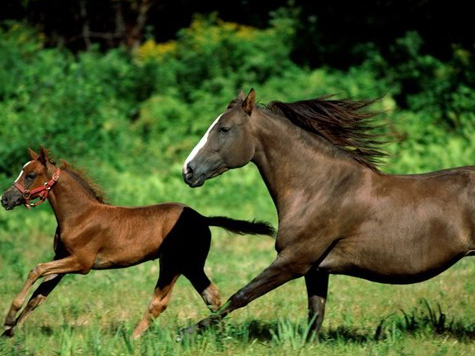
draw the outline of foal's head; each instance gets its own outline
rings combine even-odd
[[[230,169],[244,166],[253,158],[255,150],[254,141],[251,135],[249,121],[255,105],[255,92],[252,88],[247,97],[241,92],[229,105],[226,111],[219,115],[196,146],[189,155],[184,164],[183,171],[183,176],[186,183],[192,187],[198,187],[204,184],[207,179],[215,177]]]
[[[1,203],[6,210],[10,210],[20,205],[26,205],[29,199],[37,198],[33,195],[29,198],[28,193],[45,186],[51,179],[55,172],[56,167],[49,161],[47,149],[46,151],[42,146],[39,154],[35,153],[33,150],[29,149],[31,160],[26,163],[12,186],[5,191],[1,198]],[[20,192],[21,188],[25,192]]]

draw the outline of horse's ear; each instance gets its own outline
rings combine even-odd
[[[241,101],[244,101],[246,97],[244,92],[241,89],[237,97],[237,99]]]
[[[235,99],[232,100],[229,104],[227,108],[228,109],[230,109],[238,105],[242,104],[246,97],[243,91],[241,90]]]
[[[251,115],[255,105],[255,90],[252,88],[243,102],[242,105],[243,110],[250,116]]]
[[[48,157],[49,155],[47,150],[42,146],[40,146],[40,153],[39,158],[40,162],[45,166],[48,161]]]
[[[31,158],[32,159],[34,160],[38,158],[39,155],[34,151],[30,148],[28,148],[28,152]]]

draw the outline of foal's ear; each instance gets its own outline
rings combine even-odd
[[[255,105],[255,90],[252,88],[243,102],[242,105],[243,110],[250,116],[251,115]]]
[[[40,162],[45,166],[48,161],[48,157],[49,155],[47,150],[42,146],[40,146],[40,153],[39,158]]]
[[[39,155],[34,151],[30,148],[28,148],[28,152],[31,158],[32,159],[34,160],[38,158]]]

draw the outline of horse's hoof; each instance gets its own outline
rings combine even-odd
[[[131,334],[129,338],[130,340],[131,341],[135,341],[141,338],[142,337],[142,333],[135,333],[135,331],[132,335]]]
[[[181,342],[186,338],[196,333],[198,329],[195,324],[192,326],[188,327],[180,330],[176,339],[177,342]]]
[[[6,337],[10,338],[14,336],[13,328],[9,328],[11,329],[7,329],[3,332],[2,337],[4,338],[8,338]]]

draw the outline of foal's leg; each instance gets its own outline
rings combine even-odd
[[[186,242],[182,246],[183,254],[185,262],[183,267],[183,274],[192,284],[195,289],[200,295],[209,309],[214,312],[221,308],[220,293],[216,287],[207,276],[204,271],[205,262],[209,252],[211,240],[211,232],[209,228],[201,219],[198,221],[193,221],[187,226],[189,230],[184,232]]]
[[[185,276],[189,279],[193,286],[196,290],[201,296],[205,303],[212,312],[217,311],[221,306],[220,295],[219,291],[216,287],[210,280],[205,273],[202,266],[195,268],[195,270],[184,273]]]
[[[56,274],[46,276],[40,285],[35,291],[31,297],[27,304],[20,314],[11,328],[6,330],[3,335],[6,336],[13,336],[13,329],[22,324],[32,311],[42,304],[49,294],[59,283],[64,276],[64,274],[57,275]]]
[[[324,319],[325,305],[327,296],[329,275],[327,272],[319,271],[312,268],[305,276],[305,280],[307,289],[308,299],[309,319],[309,323],[311,323],[311,328],[316,334],[319,330]]]
[[[157,318],[167,307],[171,292],[174,285],[180,274],[172,264],[166,262],[165,257],[160,258],[160,271],[159,278],[156,285],[151,302],[150,303],[144,317],[135,329],[131,337],[133,340],[139,337],[148,329],[154,318]]]
[[[62,274],[66,273],[79,272],[83,270],[82,266],[76,258],[72,256],[67,257],[59,260],[39,264],[33,269],[29,273],[23,288],[13,301],[5,320],[4,327],[6,331],[14,327],[16,320],[16,314],[23,304],[30,288],[41,277],[53,274]]]
[[[217,322],[222,318],[234,310],[245,306],[252,301],[283,284],[291,280],[306,274],[311,267],[311,263],[305,263],[287,257],[287,253],[284,249],[277,257],[274,262],[249,283],[228,299],[223,308],[220,309],[217,315],[213,315],[201,321],[196,325],[191,326],[181,331],[179,338],[187,334],[191,334],[197,331],[205,328]]]

